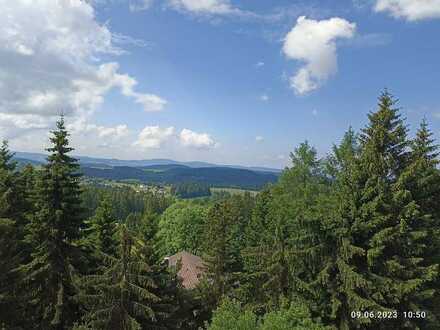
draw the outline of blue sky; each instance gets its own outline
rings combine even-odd
[[[92,5],[73,0],[58,1],[38,0],[38,7],[19,0],[17,5],[0,0],[9,15],[3,22],[13,21],[17,27],[14,35],[0,22],[0,78],[0,94],[9,96],[0,103],[0,136],[9,139],[12,148],[21,151],[40,151],[47,140],[47,128],[52,127],[60,108],[65,109],[77,154],[128,159],[169,158],[180,160],[199,160],[219,163],[281,167],[289,164],[288,155],[301,141],[309,140],[323,157],[351,124],[357,130],[365,125],[368,112],[375,109],[376,98],[385,86],[398,97],[410,127],[414,129],[423,117],[427,118],[437,137],[440,129],[440,63],[440,0],[427,0],[424,4],[417,0],[337,1],[165,0],[147,1],[97,0]],[[5,85],[17,86],[22,91],[15,96]],[[34,22],[25,18],[39,15],[46,19]],[[30,83],[18,83],[18,77],[29,77]],[[54,26],[48,31],[48,22]]]

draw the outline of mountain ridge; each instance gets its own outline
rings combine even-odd
[[[159,165],[183,165],[192,168],[227,168],[244,169],[258,172],[281,173],[282,169],[259,166],[226,165],[217,164],[199,161],[178,161],[170,159],[164,159],[160,158],[154,159],[132,160],[124,160],[113,158],[104,158],[85,156],[74,155],[73,157],[79,160],[80,164],[85,165],[101,164],[111,166],[141,167]],[[28,160],[34,162],[45,163],[47,155],[42,153],[37,153],[14,151],[14,158],[18,159],[21,161]]]

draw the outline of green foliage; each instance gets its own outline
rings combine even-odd
[[[197,182],[183,182],[185,183],[181,183],[173,185],[171,190],[172,194],[173,194],[181,198],[193,198],[209,196],[211,195],[210,186],[206,184]]]
[[[253,330],[258,329],[257,324],[257,319],[256,315],[249,311],[243,311],[240,304],[236,301],[228,299],[224,299],[220,306],[214,311],[211,324],[209,325],[208,330]]]
[[[24,232],[24,227],[26,223],[26,213],[31,210],[28,201],[29,194],[27,190],[27,180],[31,181],[27,168],[22,174],[17,171],[16,164],[12,159],[13,155],[9,150],[7,142],[5,140],[0,149],[0,271],[0,326],[13,329],[25,326],[26,322],[20,315],[23,311],[26,301],[22,298],[21,276],[16,270],[20,265],[28,260],[28,246],[23,242]]]
[[[0,328],[4,327],[8,328],[12,327],[13,322],[18,324],[18,317],[17,310],[19,306],[16,287],[16,281],[15,279],[16,275],[13,270],[18,266],[20,261],[17,257],[17,240],[15,226],[13,221],[6,219],[0,219],[0,288]]]
[[[234,210],[232,204],[228,199],[227,201],[215,203],[210,209],[208,213],[208,219],[205,226],[205,239],[207,243],[203,257],[206,265],[206,280],[209,286],[207,285],[209,301],[208,305],[216,307],[222,296],[230,292],[236,279],[236,275],[241,269],[240,261],[238,252],[234,247],[234,241],[236,238],[234,234],[237,223],[234,223]]]
[[[35,329],[61,329],[69,327],[78,317],[78,307],[74,298],[76,291],[74,286],[75,262],[77,249],[75,243],[80,236],[80,229],[83,225],[80,203],[80,193],[78,167],[76,161],[67,154],[74,149],[69,147],[68,140],[68,134],[65,129],[63,117],[57,123],[57,130],[53,131],[50,139],[53,145],[49,150],[48,162],[38,176],[35,189],[35,211],[29,215],[29,223],[26,228],[27,234],[26,239],[32,249],[31,257],[29,262],[21,266],[21,270],[29,312],[29,319],[33,321]]]
[[[130,187],[118,187],[104,186],[104,187],[86,184],[88,185],[84,185],[84,191],[82,195],[83,206],[86,210],[86,216],[92,217],[100,203],[104,198],[108,198],[111,205],[112,205],[113,215],[114,218],[123,220],[127,218],[130,214],[135,213],[143,214],[146,213],[152,213],[161,214],[172,203],[172,199],[164,193],[155,193],[148,191],[137,191]]]
[[[419,309],[426,310],[433,295],[432,287],[433,279],[437,277],[437,265],[432,262],[426,262],[428,229],[430,211],[417,202],[414,198],[419,193],[414,184],[414,180],[418,175],[411,164],[412,155],[408,151],[409,142],[406,136],[406,128],[395,106],[395,100],[386,92],[379,98],[378,111],[369,115],[370,122],[360,137],[360,151],[352,141],[351,134],[347,135],[339,148],[335,149],[334,159],[341,158],[343,164],[334,173],[333,192],[329,199],[329,210],[323,220],[325,230],[322,243],[326,252],[315,286],[322,293],[318,308],[323,318],[343,329],[349,329],[357,327],[372,328],[379,326],[391,328],[399,328],[421,326],[426,321],[414,320],[406,320],[401,317],[394,320],[376,320],[372,318],[351,318],[350,311],[398,311],[401,316],[404,311]],[[342,158],[338,155],[337,150],[346,150]]]
[[[269,183],[276,183],[278,176],[274,173],[264,172],[242,169],[223,167],[204,167],[196,168],[180,165],[159,165],[143,167],[116,166],[109,168],[101,168],[82,165],[82,172],[88,177],[119,181],[134,180],[145,183],[152,184],[161,184],[172,185],[190,181],[193,182],[211,186],[229,188],[237,188],[255,190],[259,190]]]
[[[103,199],[98,207],[94,216],[86,222],[87,227],[85,231],[87,236],[87,243],[92,245],[96,250],[108,255],[115,255],[117,243],[116,244],[115,233],[117,225],[117,220],[113,216],[113,208],[108,197]]]
[[[292,304],[286,308],[282,308],[278,310],[270,312],[259,318],[251,310],[243,309],[237,301],[229,299],[224,299],[219,307],[214,311],[212,321],[207,330],[325,330],[330,328],[312,320],[310,313],[305,306]]]
[[[159,251],[161,256],[171,255],[181,251],[186,251],[198,255],[202,254],[204,241],[203,238],[205,225],[207,214],[207,209],[205,206],[196,204],[189,202],[180,201],[175,203],[164,212],[159,221],[157,238],[159,242]]]
[[[154,319],[155,315],[150,304],[160,299],[150,291],[156,286],[149,274],[151,267],[138,256],[142,248],[142,243],[135,238],[127,229],[125,225],[119,225],[119,249],[117,257],[106,255],[104,262],[105,266],[100,274],[84,276],[82,280],[82,286],[86,289],[78,296],[87,308],[86,321],[95,329],[113,329],[128,330],[141,329],[142,320]]]
[[[270,312],[264,316],[260,330],[326,330],[330,330],[330,327],[326,327],[319,323],[312,320],[310,313],[306,306],[300,305],[291,304],[291,306],[287,308],[283,308],[277,311]]]

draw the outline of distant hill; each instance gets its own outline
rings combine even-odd
[[[246,189],[260,189],[267,184],[276,182],[278,178],[278,174],[266,172],[261,172],[242,169],[223,167],[216,167],[194,168],[182,165],[157,165],[142,167],[116,166],[111,168],[105,168],[97,166],[82,165],[81,168],[85,176],[113,180],[138,180],[145,183],[166,184],[173,184],[185,182],[200,182],[215,187],[226,187]]]
[[[73,156],[80,160],[80,164],[94,165],[96,164],[114,166],[141,167],[159,165],[182,165],[193,168],[203,168],[216,167],[229,168],[244,169],[261,172],[281,173],[281,169],[262,167],[250,167],[238,165],[221,165],[204,162],[195,161],[183,162],[167,159],[132,160],[125,160],[113,159],[99,158],[84,156]],[[15,157],[41,163],[45,162],[46,155],[41,153],[15,152]]]
[[[213,187],[234,188],[258,190],[267,184],[277,182],[280,170],[267,168],[258,168],[235,166],[225,166],[217,165],[201,162],[181,162],[163,159],[143,160],[128,160],[106,159],[87,157],[78,157],[81,166],[81,170],[85,176],[89,177],[113,180],[137,180],[144,183],[165,184],[175,184],[185,182],[198,182],[206,184]],[[35,165],[42,165],[45,161],[45,154],[16,152],[15,157],[21,167],[28,163]]]
[[[14,160],[17,162],[18,168],[22,168],[26,166],[28,164],[35,166],[38,166],[44,163],[39,161],[27,159],[19,157],[14,157]]]

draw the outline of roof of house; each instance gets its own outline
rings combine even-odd
[[[177,274],[182,280],[182,284],[185,288],[190,289],[195,288],[200,281],[201,278],[205,272],[205,264],[201,258],[190,253],[185,251],[183,251],[174,255],[164,258],[167,260],[170,267],[176,267],[180,260],[181,267]]]

